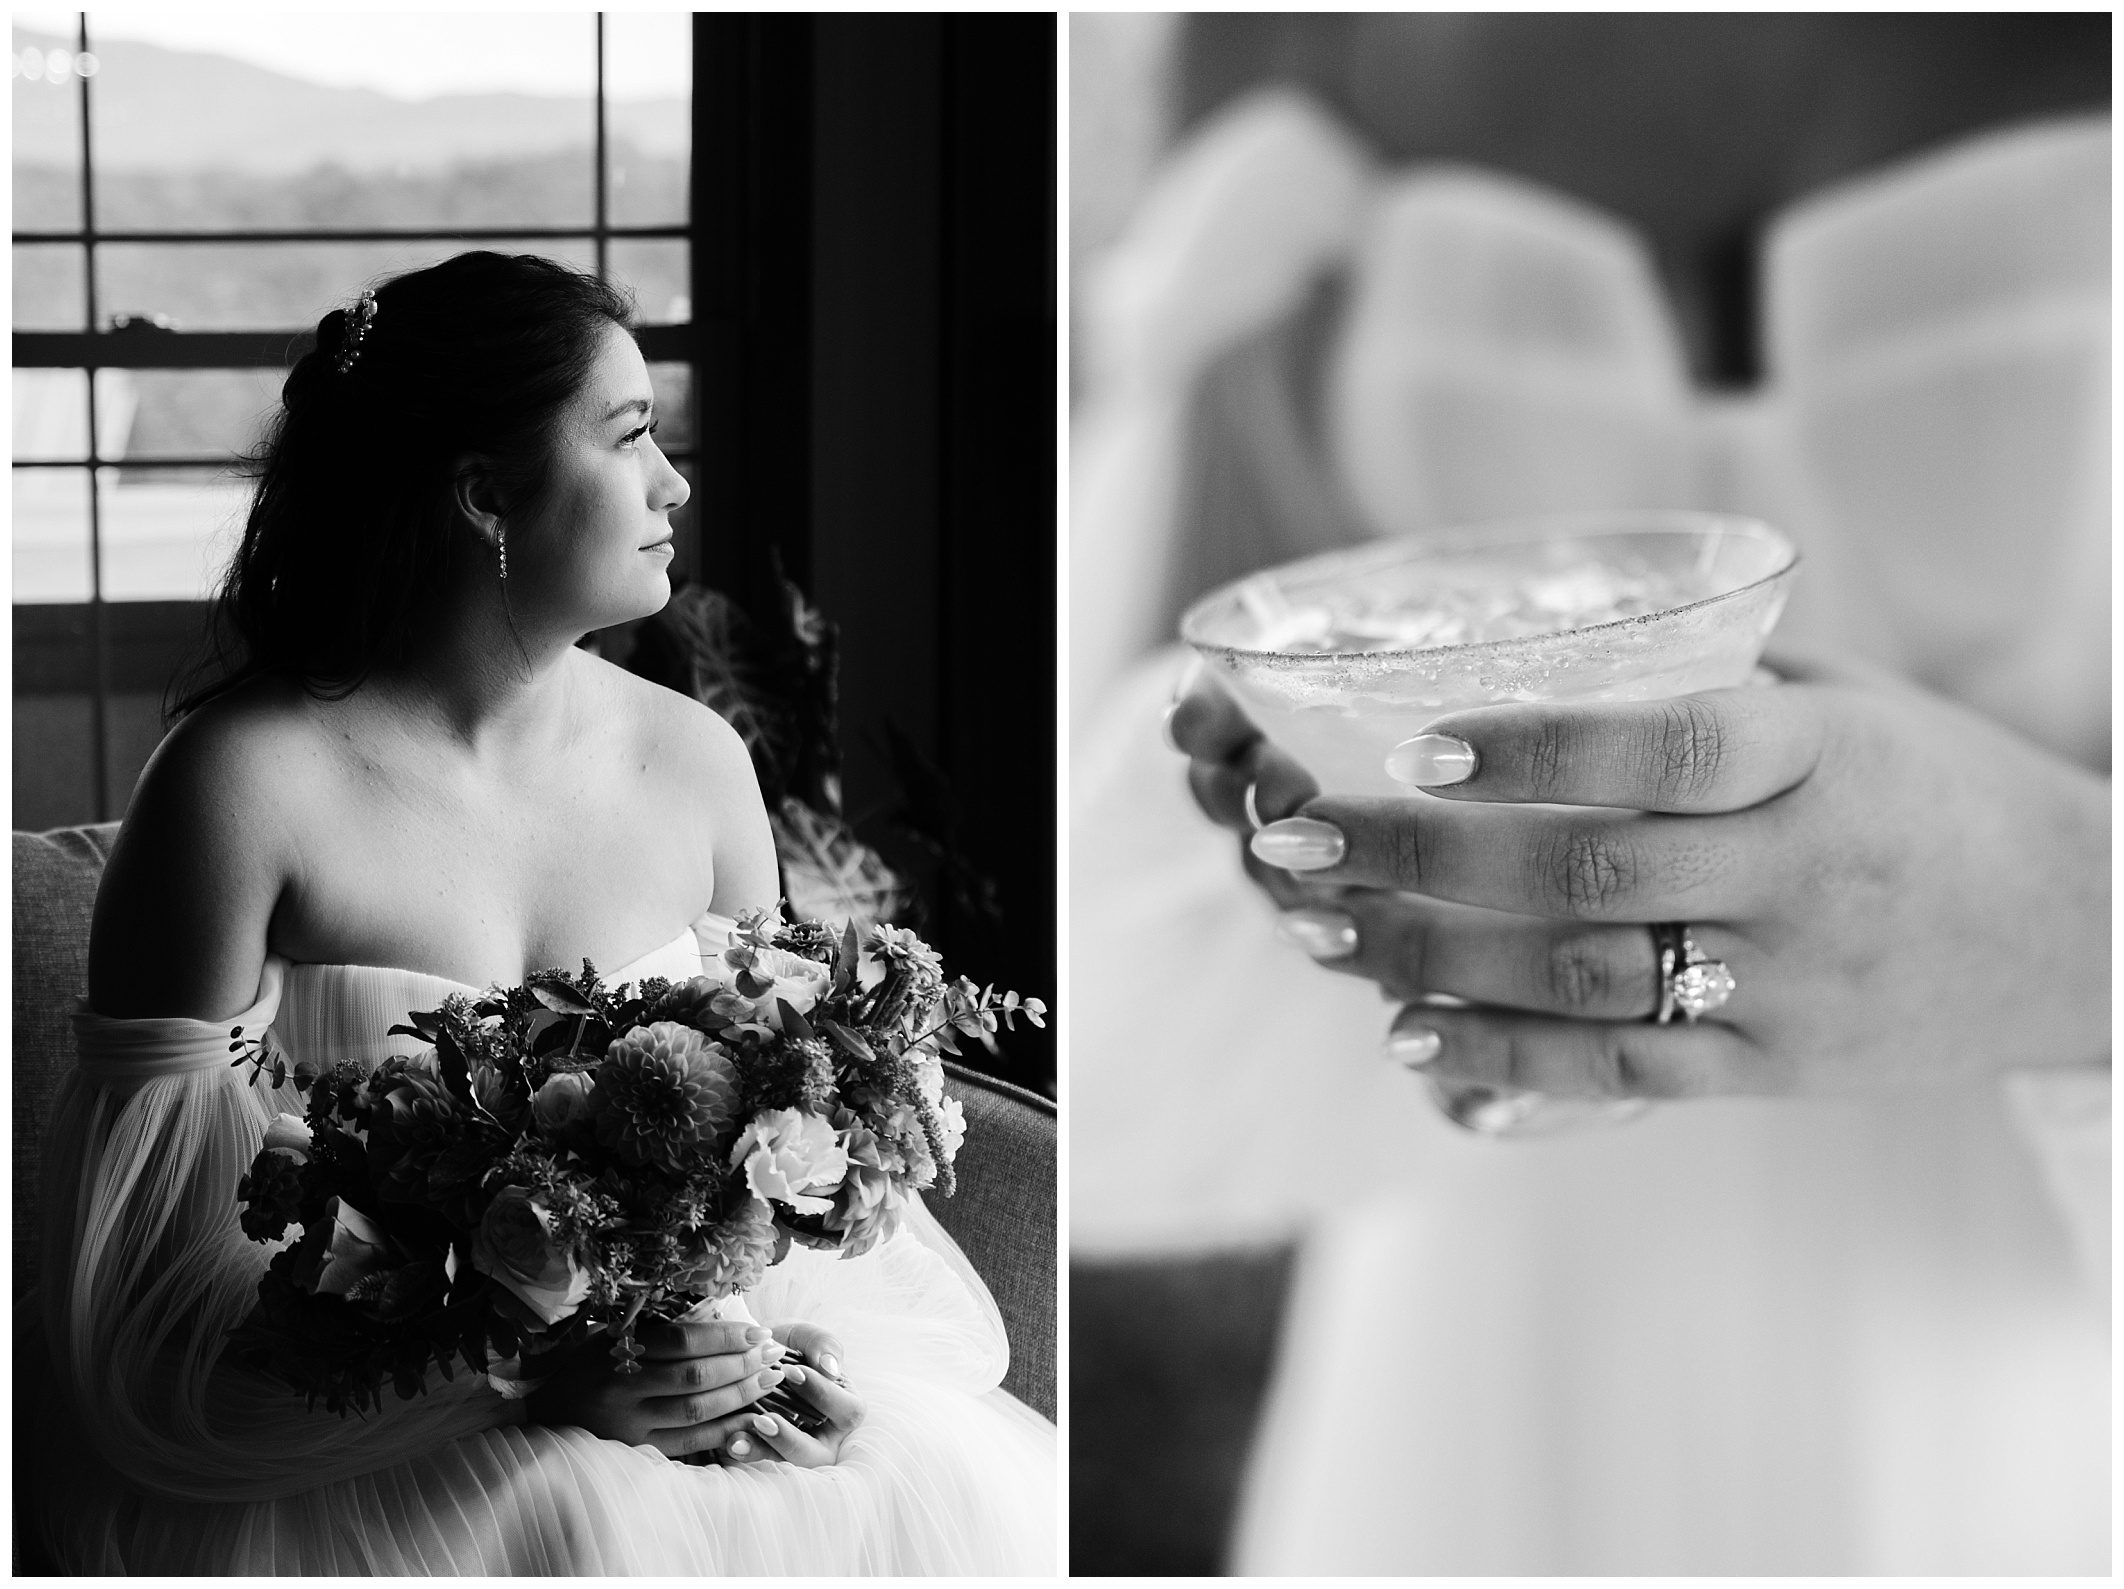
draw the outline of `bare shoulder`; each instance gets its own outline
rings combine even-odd
[[[661,771],[690,778],[705,777],[742,781],[757,799],[757,783],[747,751],[740,736],[723,718],[691,697],[642,678],[601,659],[583,657],[591,698],[617,727],[641,770],[655,775]]]
[[[246,1007],[257,988],[274,908],[299,862],[288,814],[300,808],[319,767],[317,722],[297,688],[261,679],[203,706],[174,728],[151,757],[133,794],[97,898],[90,953],[90,1000],[99,1012],[115,1016],[184,1014],[212,1020]]]
[[[750,754],[737,731],[716,713],[690,697],[641,678],[604,661],[585,656],[590,697],[612,713],[634,772],[655,787],[674,820],[699,834],[712,853],[715,879],[713,908],[726,914],[772,903],[779,895],[779,876],[771,832]]]

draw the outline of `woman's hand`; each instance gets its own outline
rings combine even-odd
[[[785,1362],[783,1383],[827,1419],[825,1427],[808,1434],[783,1417],[762,1412],[751,1415],[725,1446],[726,1459],[733,1462],[784,1460],[801,1467],[826,1467],[838,1462],[843,1442],[863,1420],[866,1407],[841,1378],[842,1347],[833,1336],[813,1324],[797,1323],[774,1327],[778,1338],[805,1359],[805,1363]]]
[[[1405,1009],[1389,1047],[1433,1075],[1560,1095],[1662,1097],[1876,1090],[2016,1066],[2100,1062],[2108,1045],[2108,784],[1937,696],[1856,668],[1785,662],[1786,683],[1643,704],[1496,705],[1450,714],[1428,727],[1425,744],[1396,753],[1400,772],[1435,781],[1407,800],[1325,797],[1209,684],[1196,684],[1175,708],[1168,731],[1193,758],[1191,785],[1212,818],[1248,830],[1247,789],[1265,827],[1251,838],[1254,874],[1287,909],[1286,930],[1324,963],[1371,978],[1402,1000],[1446,993],[1482,1007]],[[1702,954],[1727,964],[1736,982],[1729,1003],[1697,1024],[1647,1025],[1660,991],[1650,924],[1685,921]]]
[[[637,1372],[621,1374],[602,1346],[594,1346],[527,1398],[530,1422],[581,1427],[602,1437],[655,1448],[674,1459],[725,1448],[731,1437],[750,1424],[749,1405],[783,1381],[783,1347],[766,1328],[738,1321],[644,1322],[636,1327],[642,1354]]]

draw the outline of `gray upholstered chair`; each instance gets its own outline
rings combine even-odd
[[[931,1206],[991,1288],[1004,1318],[1012,1351],[1006,1387],[1051,1418],[1055,1413],[1056,1283],[1056,1126],[1054,1106],[1036,1095],[955,1066],[950,1068],[950,1086],[965,1108],[969,1132],[958,1163],[961,1190]],[[86,986],[87,943],[95,891],[117,829],[114,825],[13,834],[14,942],[14,1294],[18,1300],[37,1282],[37,1213],[41,1140],[59,1080],[72,1059],[70,1012]]]

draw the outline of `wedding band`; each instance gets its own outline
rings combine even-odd
[[[1686,923],[1675,922],[1650,925],[1659,978],[1659,1004],[1650,1019],[1653,1024],[1669,1025],[1678,1012],[1692,1025],[1703,1015],[1717,1010],[1728,1001],[1737,984],[1725,962],[1706,957],[1693,942]]]
[[[1258,810],[1257,800],[1258,782],[1250,781],[1244,792],[1244,810],[1252,829],[1257,832],[1264,827],[1265,823]]]

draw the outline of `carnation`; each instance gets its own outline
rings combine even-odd
[[[830,1206],[826,1195],[837,1191],[848,1168],[848,1159],[830,1122],[817,1115],[787,1108],[762,1111],[743,1132],[731,1154],[732,1167],[741,1167],[748,1187],[756,1197],[782,1202],[801,1214],[824,1214]]]
[[[849,1165],[843,1185],[824,1221],[826,1229],[840,1234],[843,1257],[859,1256],[896,1231],[904,1201],[895,1181],[895,1155],[875,1133],[850,1118],[841,1131],[841,1140]]]

